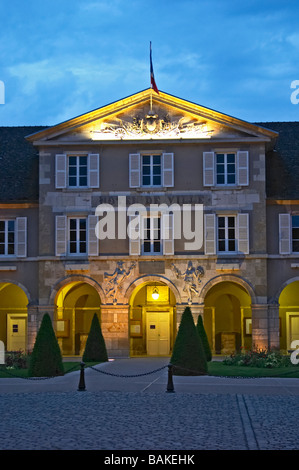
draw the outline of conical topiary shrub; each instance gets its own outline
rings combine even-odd
[[[95,313],[93,317],[89,334],[86,343],[84,353],[82,358],[83,362],[104,362],[108,361],[108,357],[105,342],[103,337],[101,328],[97,314]]]
[[[207,373],[207,363],[203,346],[193,319],[190,307],[186,307],[185,311],[184,311],[176,338],[170,363],[173,364],[173,375],[203,375]]]
[[[64,371],[61,352],[52,324],[51,318],[47,312],[43,317],[41,325],[37,334],[35,344],[30,359],[28,375],[32,377],[51,377],[59,375],[64,375]]]
[[[200,314],[198,317],[197,326],[197,330],[202,342],[203,347],[205,352],[207,362],[210,362],[212,359],[212,355],[210,345],[207,336],[204,326],[203,322],[202,317]]]

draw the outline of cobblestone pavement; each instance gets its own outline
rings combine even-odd
[[[167,370],[151,375],[134,379],[118,379],[103,375],[91,370],[86,375],[86,391],[79,392],[74,385],[78,383],[78,371],[68,377],[68,390],[65,378],[56,378],[37,383],[26,381],[24,387],[20,382],[13,390],[10,384],[13,379],[0,379],[0,450],[101,450],[110,451],[167,450],[172,451],[205,450],[299,450],[296,428],[299,421],[298,392],[298,379],[288,387],[275,380],[268,382],[223,379],[213,383],[213,378],[201,377],[175,378],[175,393],[166,393]],[[103,370],[119,370],[107,364]],[[262,383],[266,384],[262,394]],[[124,371],[123,362],[120,370]],[[242,385],[248,383],[247,388]]]
[[[254,396],[215,394],[180,394],[125,392],[60,392],[10,394],[0,395],[0,449],[37,450],[194,450],[264,450],[298,450],[298,436],[295,430],[299,421],[298,401],[296,397],[276,396]]]

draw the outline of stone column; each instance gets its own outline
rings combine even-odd
[[[130,355],[129,319],[129,305],[101,305],[101,326],[107,349],[108,355],[110,357],[129,357]]]
[[[269,348],[272,349],[280,349],[280,340],[279,319],[279,305],[277,304],[269,304],[268,307],[268,324],[269,344]]]
[[[253,304],[252,307],[252,348],[263,349],[269,349],[268,332],[268,304]]]

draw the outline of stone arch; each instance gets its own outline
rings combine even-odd
[[[103,304],[105,300],[105,295],[103,290],[100,284],[89,276],[78,274],[73,274],[65,277],[58,280],[54,286],[52,286],[51,291],[49,297],[49,305],[54,305],[56,297],[60,290],[66,286],[70,283],[77,282],[81,282],[86,283],[94,287],[98,294],[100,298],[101,304]]]
[[[250,283],[239,276],[234,275],[230,274],[222,274],[210,279],[202,288],[200,294],[199,303],[204,304],[204,300],[209,290],[216,285],[222,282],[232,282],[241,285],[248,293],[251,298],[251,303],[256,305],[256,296],[253,287]]]
[[[30,293],[28,289],[21,283],[17,281],[9,279],[1,279],[0,284],[12,284],[18,287],[23,291],[26,296],[28,300],[28,306],[31,302],[32,304],[32,298]]]
[[[160,275],[145,275],[139,277],[132,282],[128,287],[125,293],[125,298],[128,303],[129,303],[131,296],[136,288],[137,288],[146,283],[151,282],[158,282],[165,283],[172,291],[176,299],[176,303],[181,303],[181,297],[178,289],[172,281],[165,277]]]
[[[278,304],[279,304],[279,299],[281,294],[286,287],[294,282],[299,281],[299,276],[297,276],[292,278],[291,278],[284,282],[280,287],[273,298],[271,299],[271,303]]]

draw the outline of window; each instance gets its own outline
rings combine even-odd
[[[143,223],[143,237],[142,254],[146,255],[151,254],[161,254],[162,250],[161,237],[161,217],[145,217],[142,219]]]
[[[68,250],[69,254],[87,254],[87,223],[86,218],[69,218],[69,248]]]
[[[14,255],[15,253],[15,221],[13,220],[0,220],[0,255]]]
[[[161,186],[162,181],[161,160],[161,155],[142,155],[142,186]]]
[[[88,160],[87,156],[68,156],[68,187],[87,187],[87,182]]]
[[[174,153],[163,153],[159,154],[152,152],[143,154],[139,153],[133,154],[129,154],[129,184],[130,188],[135,188],[146,187],[150,188],[155,187],[174,187]]]
[[[207,152],[203,152],[203,185],[211,187],[216,186],[249,186],[249,152],[241,150],[234,152],[223,152],[219,150],[218,152],[209,151]]]
[[[292,217],[292,252],[299,252],[299,215],[295,215],[293,216]]]
[[[233,153],[216,153],[216,185],[236,185],[236,155]]]
[[[218,224],[217,231],[218,229],[217,252],[236,252],[236,216],[218,216],[217,220]]]

